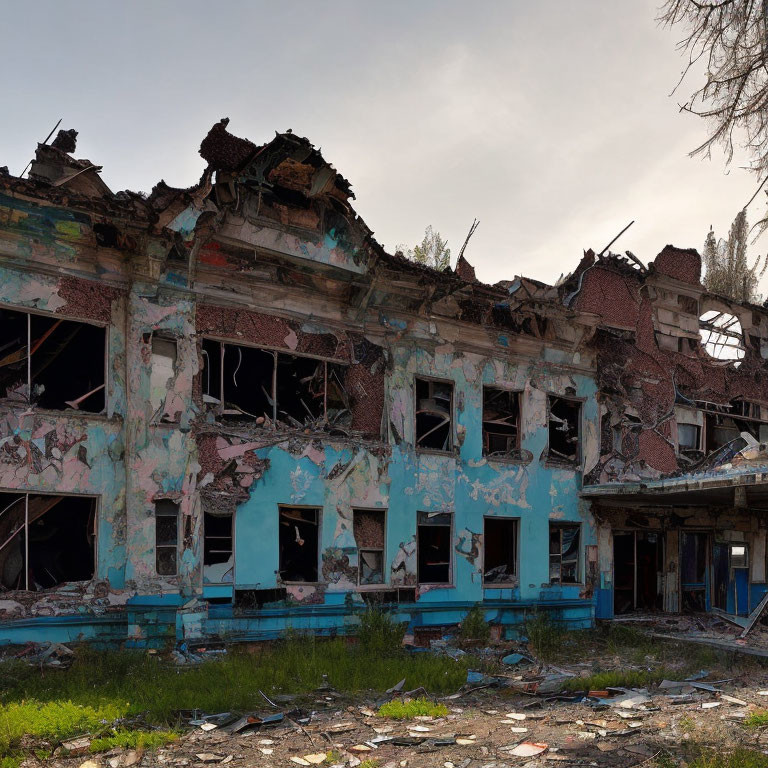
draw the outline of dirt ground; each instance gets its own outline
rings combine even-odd
[[[740,671],[737,661],[726,683],[709,674],[695,683],[717,689],[712,692],[690,684],[650,686],[646,693],[611,691],[604,698],[597,692],[580,702],[558,700],[544,694],[524,694],[512,688],[480,688],[437,699],[448,708],[448,716],[398,721],[377,716],[378,706],[392,696],[348,697],[330,691],[292,702],[293,715],[276,726],[263,725],[244,733],[230,734],[225,727],[206,730],[195,726],[178,741],[153,753],[141,754],[120,750],[90,758],[87,768],[97,765],[113,768],[130,765],[206,766],[215,765],[276,767],[314,764],[356,766],[369,759],[379,768],[502,768],[506,766],[582,765],[615,766],[654,765],[654,760],[666,755],[677,761],[689,743],[725,750],[739,745],[768,750],[768,736],[763,728],[747,727],[744,719],[768,706],[768,669],[751,665]],[[82,758],[51,761],[68,768],[84,764]],[[541,745],[521,748],[539,755],[517,756],[515,749],[524,744]],[[276,712],[265,706],[262,716]]]

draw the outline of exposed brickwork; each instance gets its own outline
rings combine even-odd
[[[99,283],[70,276],[60,278],[58,293],[61,298],[66,300],[66,304],[59,309],[57,313],[83,320],[92,320],[105,323],[110,323],[112,316],[112,305],[115,300],[126,295],[122,290]]]

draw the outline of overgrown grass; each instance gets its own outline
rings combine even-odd
[[[478,664],[470,655],[457,660],[433,654],[407,654],[399,644],[383,647],[396,636],[402,638],[402,627],[373,618],[367,638],[354,645],[341,638],[328,640],[295,635],[275,644],[258,646],[253,653],[237,648],[220,658],[191,668],[181,668],[139,651],[101,652],[90,649],[79,650],[72,666],[66,670],[42,670],[15,662],[0,663],[0,758],[17,757],[23,735],[56,741],[87,732],[101,734],[112,728],[119,719],[142,715],[147,724],[171,729],[179,725],[175,712],[184,708],[215,712],[236,710],[249,711],[265,707],[259,689],[270,694],[300,694],[312,691],[327,681],[339,691],[385,690],[404,677],[406,690],[422,686],[434,694],[454,692],[465,682],[467,669]]]
[[[422,697],[408,701],[394,700],[381,705],[378,712],[378,716],[399,720],[412,719],[416,717],[423,716],[442,717],[448,715],[448,710],[444,704],[437,704],[425,698]]]
[[[525,622],[525,631],[531,648],[536,656],[543,660],[549,660],[558,656],[566,637],[566,632],[551,620],[549,614],[545,613],[534,612]]]
[[[377,655],[387,658],[397,656],[403,653],[402,643],[405,632],[406,624],[395,622],[390,614],[379,609],[372,608],[361,615],[357,635],[359,645],[361,649],[370,654]]]
[[[474,607],[466,614],[459,627],[459,635],[461,639],[466,641],[473,640],[487,641],[490,636],[490,626],[485,618],[485,613],[479,605]]]
[[[118,730],[107,736],[93,740],[89,748],[92,753],[104,752],[115,748],[152,750],[179,739],[178,734],[169,731]]]
[[[743,747],[739,747],[730,752],[725,752],[721,750],[707,748],[702,750],[691,760],[687,762],[688,768],[768,768],[768,755],[761,752]]]
[[[564,689],[572,691],[597,690],[604,690],[609,687],[628,688],[644,688],[653,684],[657,684],[663,680],[675,677],[675,671],[664,668],[654,669],[622,670],[614,670],[596,673],[588,677],[575,677],[568,680],[564,683]]]

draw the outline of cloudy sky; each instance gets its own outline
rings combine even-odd
[[[5,72],[0,89],[0,163],[18,175],[59,118],[80,132],[77,155],[104,166],[103,178],[114,189],[149,190],[160,177],[176,187],[193,184],[203,171],[198,144],[214,122],[227,115],[231,132],[259,143],[288,128],[309,138],[354,185],[358,210],[386,248],[418,242],[429,223],[445,235],[456,254],[474,217],[482,222],[466,253],[482,280],[493,282],[520,274],[551,281],[573,268],[587,246],[599,250],[632,219],[637,222],[614,246],[648,261],[667,243],[700,249],[710,224],[724,237],[734,216],[754,192],[758,180],[735,165],[725,170],[721,156],[705,161],[686,156],[706,136],[702,121],[678,112],[677,103],[688,91],[669,97],[684,64],[674,45],[681,33],[660,28],[655,21],[659,0],[477,0],[307,0],[303,2],[135,0],[129,3],[52,0],[24,3],[1,0]],[[767,249],[767,235],[752,248],[753,255]],[[750,218],[753,222],[761,211],[754,203]]]

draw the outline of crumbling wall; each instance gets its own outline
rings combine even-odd
[[[650,478],[692,469],[696,464],[678,452],[676,406],[688,406],[695,410],[697,400],[726,405],[739,397],[758,403],[768,402],[768,380],[762,340],[766,330],[765,312],[755,307],[745,307],[725,299],[707,296],[699,282],[701,266],[697,252],[667,246],[647,270],[611,255],[597,259],[590,255],[565,288],[576,287],[566,298],[575,309],[599,316],[599,324],[590,345],[597,355],[597,375],[601,404],[601,439],[599,464],[589,477],[593,483]],[[704,348],[698,334],[699,316],[715,307],[741,318],[745,355],[738,363],[713,359]]]
[[[107,407],[103,414],[38,411],[17,400],[0,400],[0,490],[89,496],[98,497],[97,558],[94,582],[53,589],[45,593],[5,593],[0,605],[0,617],[13,618],[25,616],[67,614],[76,603],[78,609],[89,608],[95,612],[117,609],[125,602],[124,586],[126,554],[125,481],[125,445],[122,425],[125,414],[125,388],[122,363],[124,352],[122,332],[126,309],[125,292],[73,277],[57,277],[0,267],[0,306],[107,323],[107,343],[111,352],[107,367]]]

